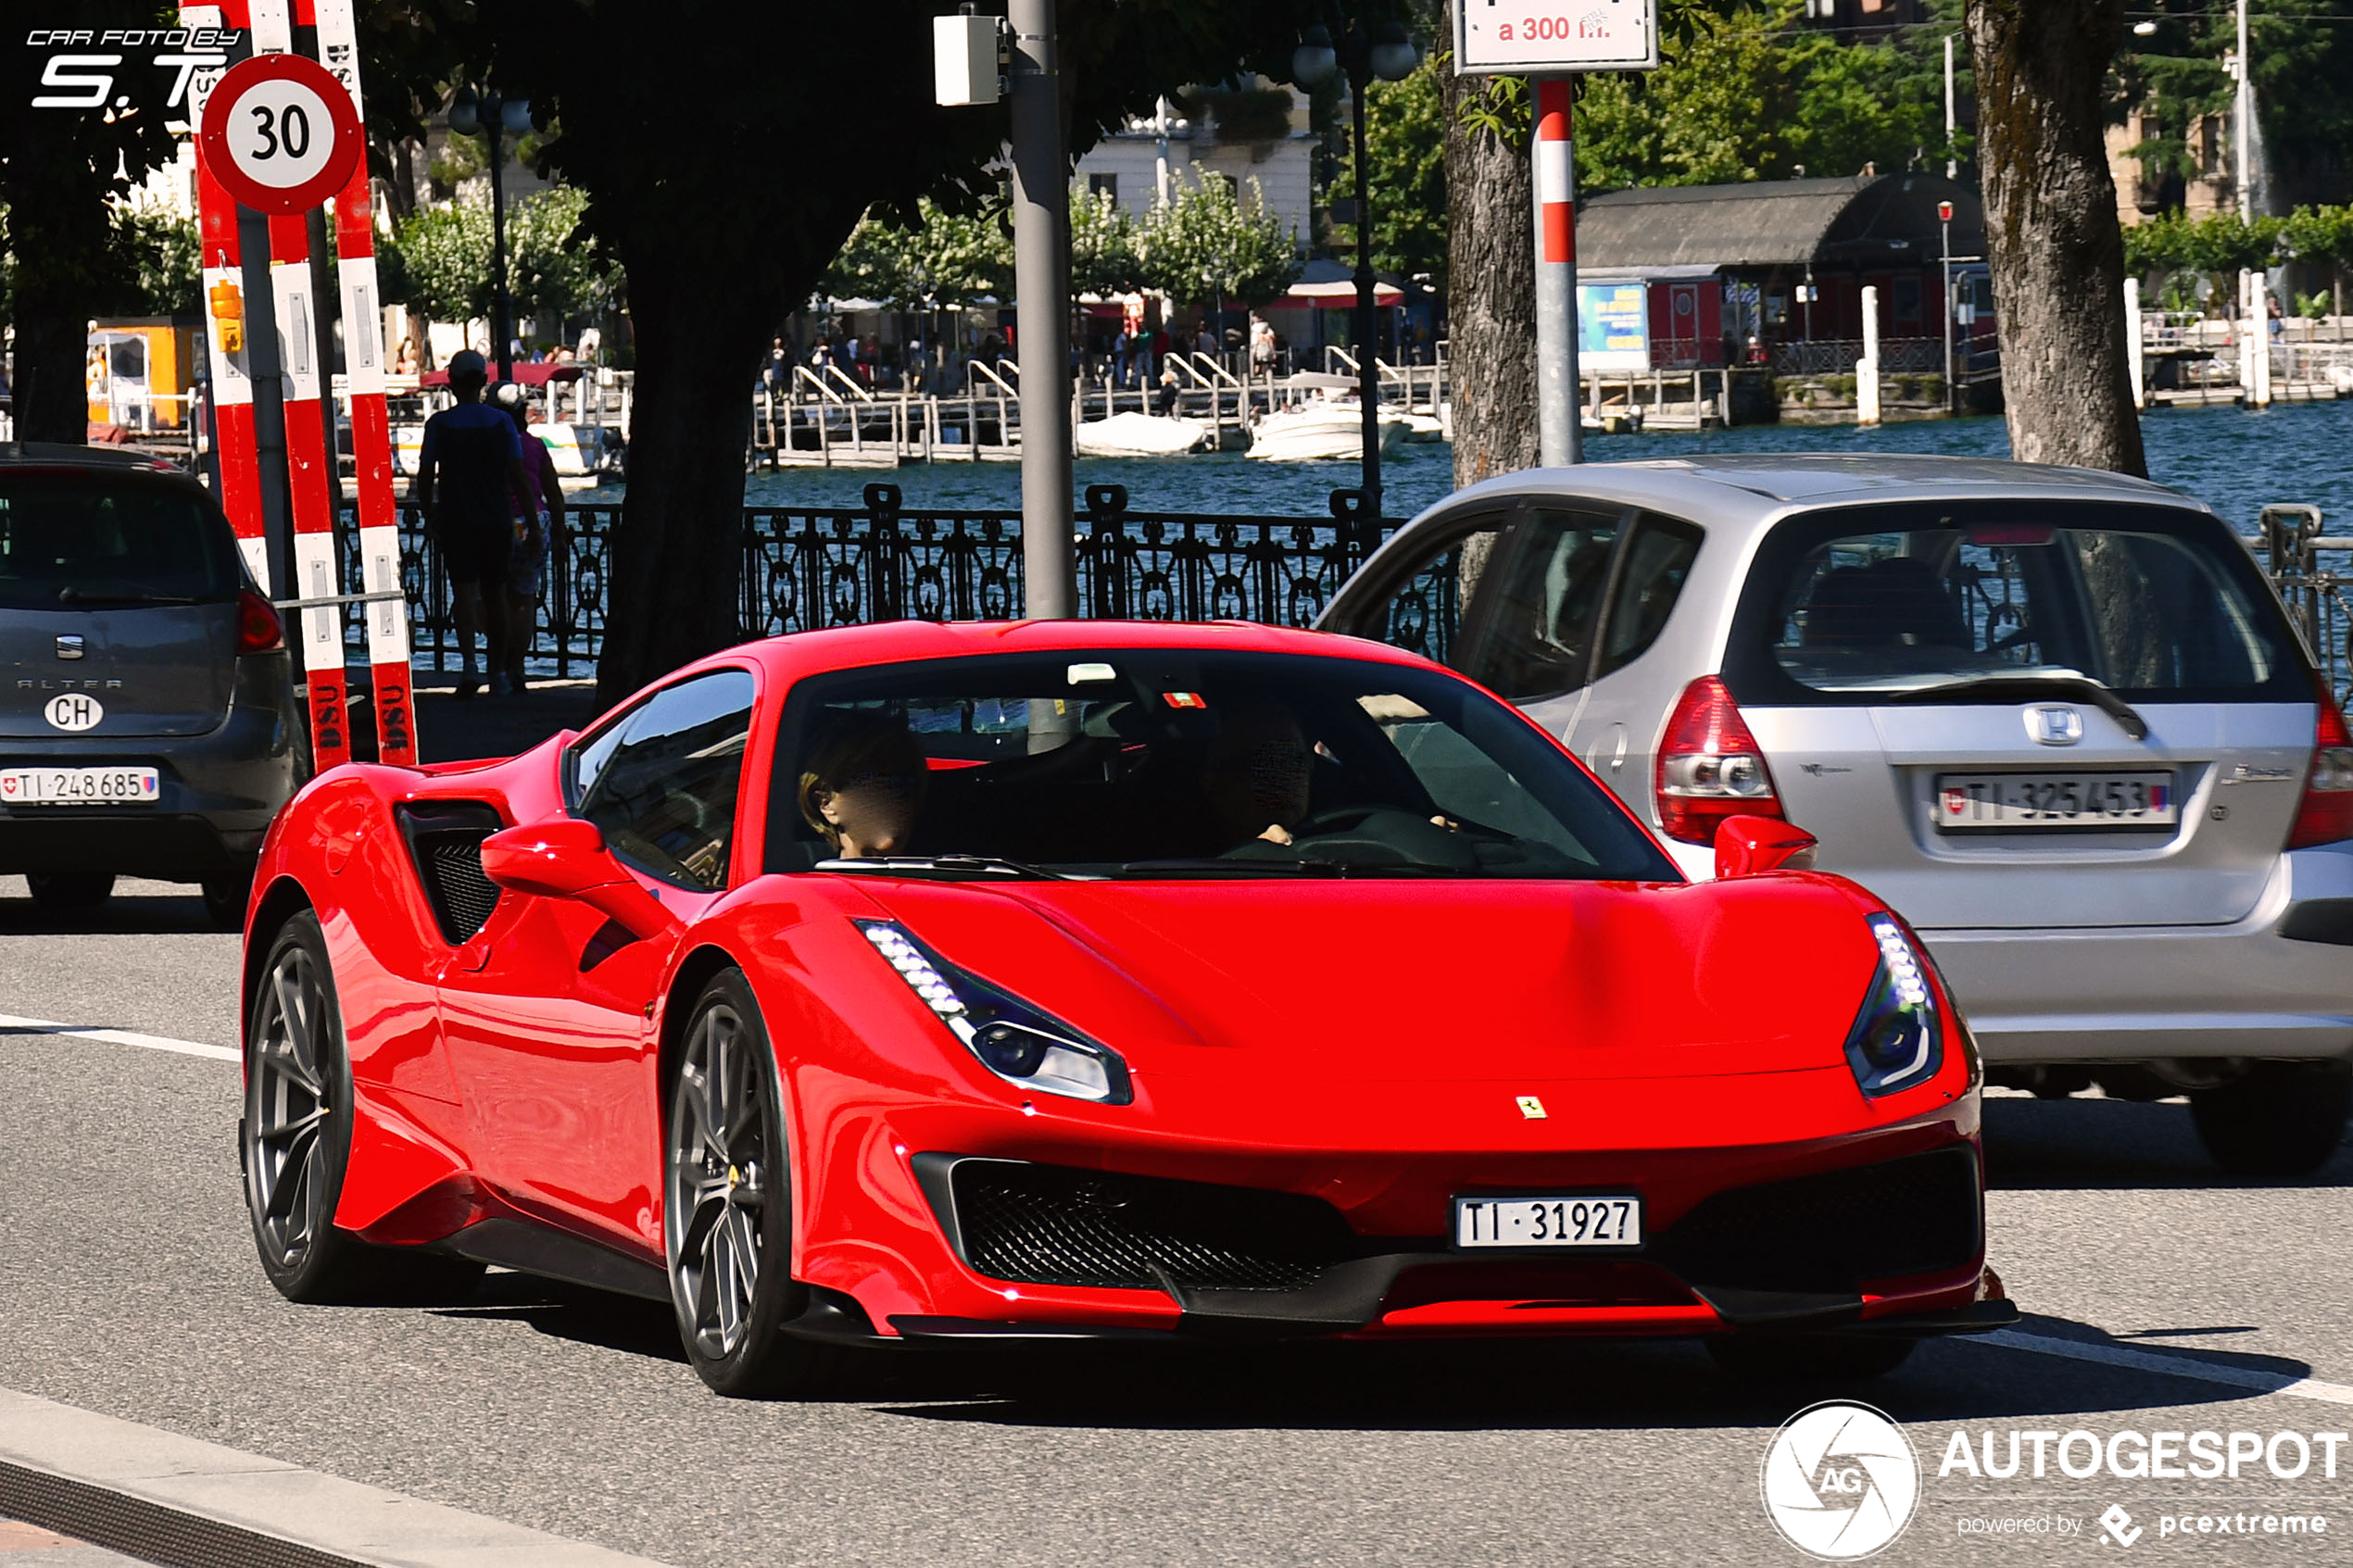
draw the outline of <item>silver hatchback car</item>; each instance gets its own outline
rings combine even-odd
[[[1818,837],[1816,863],[1868,884],[1917,927],[1964,1003],[1993,1081],[2059,1096],[2090,1086],[2140,1100],[2186,1093],[2208,1152],[2239,1174],[2301,1174],[2326,1160],[2343,1137],[2353,1085],[2353,736],[2253,557],[2210,509],[2177,493],[2114,474],[1967,458],[1727,456],[1516,473],[1460,491],[1400,531],[1343,589],[1318,625],[1419,650],[1486,684],[1558,735],[1661,834],[1688,873],[1712,875],[1716,825],[1733,813],[1781,816]]]

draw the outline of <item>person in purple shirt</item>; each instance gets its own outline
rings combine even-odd
[[[472,646],[478,631],[483,634],[495,695],[508,688],[510,649],[505,600],[516,517],[513,497],[535,493],[535,479],[524,467],[521,438],[511,417],[481,400],[488,371],[484,355],[470,349],[453,355],[448,366],[449,385],[457,402],[428,419],[423,431],[419,472],[411,497],[423,508],[428,534],[436,546],[452,582],[455,624],[461,662],[456,697],[470,698],[481,690]]]

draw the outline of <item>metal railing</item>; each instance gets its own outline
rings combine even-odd
[[[1021,518],[1016,512],[906,510],[896,484],[867,484],[862,507],[840,508],[747,508],[742,516],[743,566],[732,636],[747,638],[900,619],[1009,619],[1024,603]],[[1336,495],[1333,514],[1325,519],[1130,512],[1123,485],[1089,486],[1077,522],[1078,603],[1086,616],[1172,621],[1239,620],[1305,627],[1399,520],[1359,520]],[[541,612],[528,654],[539,669],[563,678],[591,673],[602,646],[620,506],[572,506],[563,535],[551,549]],[[402,581],[409,608],[415,663],[436,671],[454,669],[457,647],[448,583],[416,507],[403,506],[400,520]],[[346,626],[348,655],[365,662],[364,627]],[[346,544],[346,580],[359,581],[356,544]]]
[[[2353,588],[2353,562],[2322,564],[2322,556],[2353,552],[2353,537],[2325,535],[2322,508],[2309,504],[2276,504],[2261,508],[2257,526],[2267,557],[2266,567],[2308,648],[2319,663],[2342,704],[2353,681],[2353,608],[2348,608],[2347,591]]]
[[[1861,339],[1784,342],[1772,345],[1772,369],[1778,373],[1788,375],[1852,373],[1865,348]],[[1941,339],[1888,337],[1879,343],[1881,373],[1938,373],[1943,370],[1944,348]]]

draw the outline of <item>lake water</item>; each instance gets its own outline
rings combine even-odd
[[[2149,410],[2142,425],[2153,479],[2205,500],[2241,529],[2251,529],[2259,507],[2279,501],[2322,506],[2335,533],[2353,521],[2353,400],[2248,410],[2229,407]],[[1329,490],[1357,483],[1354,463],[1277,464],[1252,461],[1238,453],[1150,460],[1083,459],[1076,464],[1076,484],[1124,483],[1137,510],[1327,517]],[[1591,461],[1622,461],[1709,453],[1932,453],[2008,457],[2010,444],[2000,418],[1894,423],[1880,427],[1769,425],[1710,432],[1588,436],[1586,449]],[[1012,463],[942,463],[881,470],[806,469],[752,476],[746,499],[752,505],[813,507],[861,506],[865,483],[894,482],[910,508],[1019,509],[1019,466]],[[1383,464],[1388,513],[1406,518],[1441,498],[1453,488],[1450,449],[1436,443],[1411,445]],[[583,494],[582,500],[618,499],[618,486]]]

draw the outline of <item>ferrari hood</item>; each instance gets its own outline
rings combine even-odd
[[[1791,876],[1692,884],[1413,883],[1404,881],[947,884],[871,884],[873,896],[904,928],[950,960],[1115,1047],[1138,1073],[1161,1075],[1335,1073],[1354,1081],[1657,1078],[1780,1072],[1836,1066],[1879,958],[1855,895],[1835,884]]]

